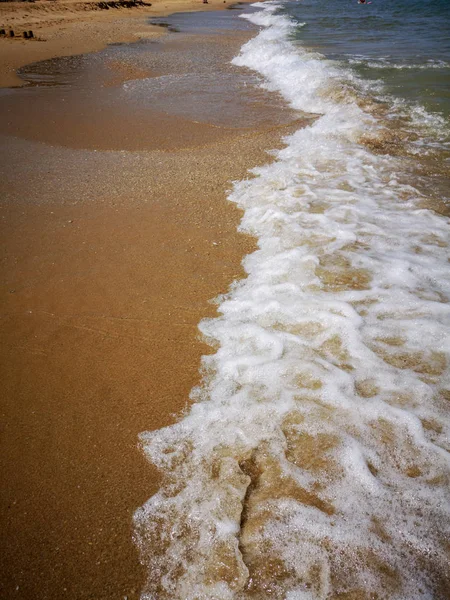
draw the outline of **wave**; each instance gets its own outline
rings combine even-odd
[[[200,322],[200,331],[217,353],[203,357],[203,383],[190,394],[194,404],[176,425],[140,435],[146,456],[165,474],[164,486],[135,515],[135,537],[150,574],[142,599],[224,600],[239,599],[443,599],[449,589],[448,568],[450,443],[448,426],[450,325],[447,219],[419,206],[424,197],[405,178],[404,158],[390,151],[393,138],[405,140],[358,98],[358,81],[352,73],[290,41],[290,34],[296,23],[278,13],[278,3],[263,3],[260,11],[244,16],[262,28],[232,62],[262,74],[267,88],[281,93],[292,108],[317,115],[313,123],[290,136],[271,164],[252,171],[253,178],[236,183],[229,199],[244,210],[241,229],[257,237],[258,250],[245,258],[246,279],[235,283],[218,306],[219,317]]]

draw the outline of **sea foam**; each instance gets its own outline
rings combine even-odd
[[[229,199],[244,210],[241,229],[257,237],[258,249],[244,260],[247,278],[235,283],[220,304],[218,317],[200,322],[200,330],[217,352],[203,358],[203,384],[191,392],[194,403],[185,417],[173,426],[140,436],[146,456],[166,475],[163,487],[135,515],[136,539],[150,574],[142,598],[147,600],[306,599],[445,599],[449,588],[448,572],[450,439],[448,427],[450,327],[449,229],[447,219],[421,207],[422,196],[404,177],[404,158],[381,150],[389,126],[358,99],[358,80],[349,72],[288,40],[295,23],[277,13],[277,3],[263,3],[261,11],[245,16],[263,29],[243,47],[234,64],[263,74],[267,88],[280,92],[293,108],[317,115],[315,122],[290,136],[271,164],[254,170],[252,178],[235,184]]]

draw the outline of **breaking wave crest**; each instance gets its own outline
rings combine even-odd
[[[194,403],[186,416],[173,426],[140,436],[146,456],[165,474],[164,487],[135,513],[135,536],[150,575],[142,597],[147,600],[310,599],[445,599],[450,585],[448,570],[450,441],[448,428],[450,323],[449,239],[447,219],[421,207],[422,195],[405,178],[405,156],[395,150],[395,143],[409,144],[400,129],[396,132],[360,100],[352,74],[288,41],[295,23],[277,13],[277,4],[264,4],[262,10],[247,17],[263,28],[258,36],[244,45],[234,63],[260,72],[269,88],[279,91],[295,109],[317,115],[310,125],[290,136],[271,164],[253,171],[254,178],[236,183],[229,199],[245,210],[241,228],[258,238],[258,250],[245,258],[246,279],[235,283],[220,304],[218,317],[200,322],[201,334],[218,350],[203,359],[203,384],[192,392]]]

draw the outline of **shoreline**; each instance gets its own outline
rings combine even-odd
[[[3,386],[0,469],[7,484],[0,493],[1,520],[0,597],[40,600],[172,600],[194,594],[244,597],[301,594],[366,597],[369,593],[444,596],[448,586],[445,536],[436,524],[445,522],[448,465],[445,461],[448,357],[446,351],[448,223],[429,210],[443,178],[423,198],[414,178],[424,185],[445,171],[432,164],[439,152],[421,159],[407,123],[394,121],[395,105],[377,106],[364,87],[346,87],[348,73],[307,49],[302,61],[281,16],[238,18],[239,11],[178,13],[162,18],[167,34],[143,32],[140,43],[110,45],[99,52],[55,58],[25,66],[20,75],[28,85],[0,91],[0,162],[3,168],[0,222],[4,243],[0,269],[1,325],[0,374]],[[126,27],[145,27],[132,16]],[[270,25],[258,34],[251,22]]]
[[[150,18],[165,16],[175,13],[222,10],[237,3],[227,0],[208,0],[208,4],[204,4],[199,0],[155,0],[148,6],[137,5],[130,8],[121,7],[104,10],[98,8],[98,3],[80,0],[37,0],[33,2],[0,2],[0,29],[5,28],[6,36],[0,36],[0,88],[17,87],[27,85],[18,73],[21,68],[41,61],[64,56],[74,56],[99,51],[111,44],[135,42],[144,39],[156,39],[166,33],[162,27],[148,23]],[[35,38],[27,40],[22,37],[22,32],[32,30]],[[9,29],[16,33],[13,39],[8,37]],[[251,0],[242,0],[239,4],[247,4]],[[81,26],[84,30],[80,36],[79,30]]]

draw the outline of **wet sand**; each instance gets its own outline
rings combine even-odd
[[[201,318],[216,314],[211,299],[226,291],[231,282],[242,275],[241,258],[253,248],[253,241],[235,231],[241,215],[225,198],[230,181],[244,177],[248,168],[269,161],[264,149],[281,145],[281,136],[299,125],[276,97],[254,91],[226,120],[211,108],[210,97],[202,99],[211,114],[201,122],[180,104],[167,111],[129,108],[125,122],[120,118],[127,100],[119,94],[128,66],[140,61],[118,57],[110,50],[75,67],[76,77],[64,61],[42,66],[42,83],[53,72],[51,86],[7,90],[1,94],[0,155],[2,170],[1,220],[3,247],[1,268],[2,324],[2,424],[1,461],[4,484],[1,495],[2,543],[0,594],[2,598],[87,599],[138,598],[146,577],[132,542],[131,519],[134,511],[157,490],[158,476],[137,448],[138,433],[170,424],[187,403],[190,389],[198,382],[199,357],[210,350],[198,340],[197,324]],[[177,43],[195,50],[191,58],[214,54],[211,62],[229,60],[250,32],[229,33],[219,38],[213,34],[162,38],[148,62],[156,73],[178,73],[191,68],[185,52],[177,52]],[[105,72],[96,88],[89,84],[90,62],[114,65],[112,78]],[[103,117],[83,123],[75,104]],[[46,106],[49,112],[44,119],[38,106]],[[150,47],[138,49],[144,56]],[[255,122],[255,105],[260,112]]]
[[[97,51],[112,43],[135,41],[141,39],[155,39],[163,34],[160,28],[150,25],[149,18],[173,13],[179,11],[217,10],[232,4],[229,0],[209,0],[205,6],[201,0],[154,0],[131,8],[117,7],[106,10],[99,9],[98,3],[87,0],[35,0],[31,2],[0,2],[0,29],[5,29],[6,35],[0,37],[0,87],[17,86],[23,85],[23,81],[17,75],[16,70],[30,63],[55,57],[66,56]],[[33,39],[23,39],[23,31],[33,31]],[[16,36],[12,39],[8,36],[11,29]]]

